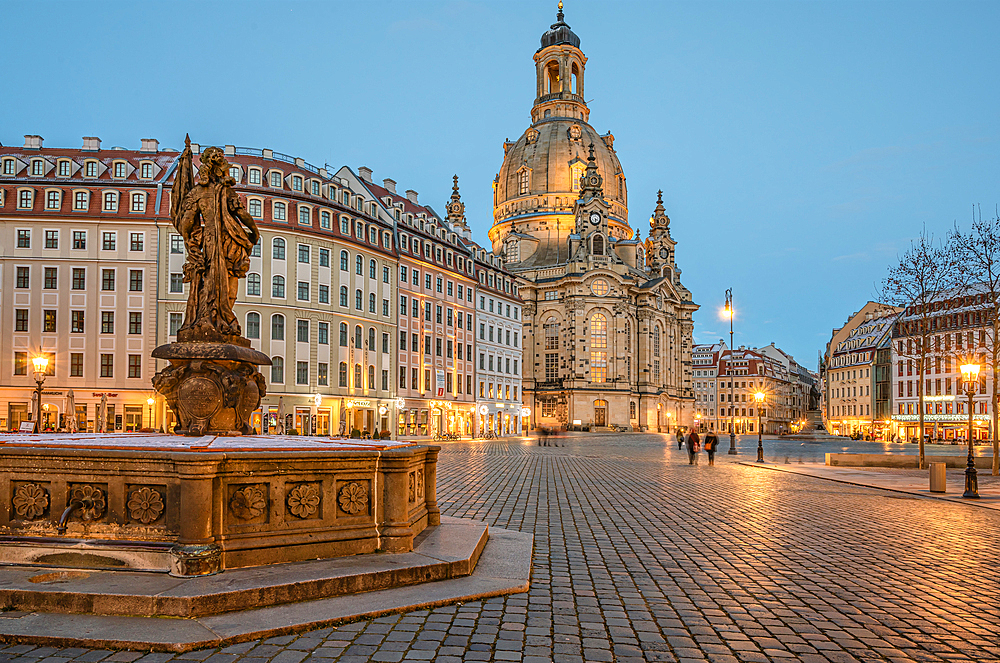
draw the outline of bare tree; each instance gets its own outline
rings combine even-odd
[[[979,292],[985,296],[986,302],[985,318],[982,323],[985,334],[986,350],[990,358],[992,389],[990,408],[992,416],[992,437],[993,455],[992,472],[994,476],[1000,474],[1000,443],[997,432],[998,416],[997,410],[998,398],[998,368],[1000,364],[1000,319],[997,308],[1000,297],[1000,218],[987,218],[984,222],[981,212],[977,221],[974,213],[971,231],[966,236],[956,230],[952,238],[962,255],[962,260],[968,270],[970,281],[976,284]]]
[[[954,242],[954,234],[950,235],[947,245],[939,242],[924,228],[918,238],[912,241],[910,247],[899,259],[898,264],[890,267],[887,275],[881,286],[881,301],[905,308],[897,324],[901,325],[901,335],[917,339],[912,349],[906,344],[901,354],[916,359],[919,426],[919,468],[925,468],[924,420],[925,376],[930,373],[930,362],[927,355],[931,352],[931,321],[936,316],[934,303],[942,298],[957,296],[966,280],[961,257]]]

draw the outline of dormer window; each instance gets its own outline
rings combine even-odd
[[[280,172],[272,170],[270,173],[270,186],[276,188],[282,188],[282,175]]]
[[[153,164],[147,162],[143,162],[140,166],[140,178],[145,179],[151,179],[153,176]]]
[[[85,177],[89,177],[93,178],[98,176],[98,161],[86,161],[84,171]]]
[[[69,177],[71,173],[71,162],[68,160],[60,160],[58,164],[58,177]]]
[[[292,189],[295,191],[303,191],[303,178],[297,174],[292,177]]]
[[[118,179],[123,179],[127,177],[127,166],[125,162],[119,161],[114,163],[113,170],[113,176]]]
[[[238,183],[241,181],[242,171],[239,166],[234,165],[230,167],[229,172],[230,177],[236,182]]]
[[[320,185],[319,181],[313,180],[311,183],[311,189],[312,195],[316,196],[320,196]]]
[[[44,161],[40,159],[32,160],[31,174],[34,176],[42,176],[44,173]]]
[[[261,182],[261,170],[256,168],[250,168],[248,171],[248,183],[250,184],[259,185]]]
[[[15,163],[14,159],[7,158],[3,160],[3,167],[2,171],[4,175],[13,175],[15,171]]]

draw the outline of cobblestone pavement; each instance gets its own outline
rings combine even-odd
[[[532,589],[526,594],[405,614],[230,647],[178,655],[175,659],[210,663],[410,661],[566,661],[806,661],[1000,661],[1000,595],[995,548],[1000,530],[1000,513],[734,464],[750,455],[748,438],[742,456],[721,456],[716,467],[690,466],[684,453],[658,435],[594,436],[572,438],[558,448],[516,441],[444,444],[439,466],[439,499],[443,512],[535,534]],[[167,661],[174,655],[11,646],[0,650],[0,658],[27,663],[77,661]]]

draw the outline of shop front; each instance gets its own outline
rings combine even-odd
[[[106,431],[111,432],[136,432],[144,428],[155,428],[156,411],[147,403],[151,396],[149,391],[123,392],[91,392],[78,389],[73,393],[74,412],[70,415],[69,389],[44,389],[40,417],[40,430],[50,432],[65,431],[68,427],[67,415],[76,417],[76,430],[80,432],[94,432],[98,429],[96,420],[102,396],[106,398]],[[0,400],[0,431],[18,432],[23,422],[34,422],[35,392],[29,389],[9,390],[5,409]]]
[[[520,435],[522,430],[526,430],[526,424],[523,420],[530,415],[530,411],[519,403],[505,403],[493,401],[481,400],[476,403],[476,435],[481,437],[489,433],[497,437]],[[528,411],[528,415],[523,414],[524,410]]]
[[[924,415],[924,436],[932,442],[960,444],[966,442],[968,438],[968,414],[929,413]],[[893,415],[892,421],[896,430],[895,435],[901,441],[906,442],[910,441],[915,442],[919,440],[919,414]],[[973,440],[990,440],[990,415],[982,413],[973,415]]]

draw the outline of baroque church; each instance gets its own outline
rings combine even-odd
[[[504,160],[494,183],[494,221],[489,235],[494,253],[503,256],[507,269],[517,276],[523,304],[523,398],[535,426],[584,425],[665,431],[693,424],[694,400],[691,381],[692,315],[698,307],[681,281],[667,215],[659,195],[645,242],[629,224],[626,178],[614,148],[614,136],[609,132],[601,135],[591,125],[584,95],[586,58],[580,47],[580,39],[565,22],[561,1],[556,23],[542,35],[541,46],[535,54],[536,94],[529,127],[517,141],[504,143]]]

